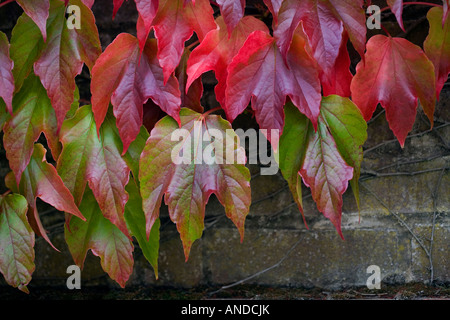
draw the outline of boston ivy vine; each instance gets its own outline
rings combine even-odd
[[[53,246],[42,224],[36,203],[38,197],[66,215],[65,239],[76,264],[82,267],[88,250],[100,257],[103,270],[123,287],[133,270],[133,240],[137,242],[158,275],[157,261],[159,246],[159,211],[163,198],[180,234],[187,260],[193,242],[202,236],[206,202],[214,193],[243,238],[245,220],[251,204],[250,176],[238,137],[230,124],[245,111],[253,113],[260,129],[264,131],[278,159],[279,167],[303,215],[301,184],[309,188],[319,211],[332,222],[341,237],[342,196],[350,184],[359,206],[358,182],[363,154],[362,147],[367,138],[367,124],[379,103],[383,107],[390,127],[402,146],[415,121],[419,101],[432,126],[435,104],[450,72],[450,37],[449,0],[437,4],[388,0],[386,10],[392,10],[401,28],[403,5],[428,5],[429,34],[422,48],[405,39],[381,33],[368,38],[366,9],[372,1],[353,0],[264,0],[264,17],[270,16],[271,23],[265,24],[259,15],[245,15],[246,0],[134,0],[139,16],[136,25],[136,36],[122,32],[103,51],[101,45],[93,11],[94,0],[16,0],[24,12],[15,25],[10,38],[0,31],[0,128],[3,132],[3,143],[11,170],[5,179],[9,191],[0,197],[0,270],[9,284],[26,292],[35,267],[34,236],[40,236]],[[215,95],[226,118],[214,114],[216,109],[204,111],[200,102],[203,92],[202,75],[212,70],[216,78]],[[91,105],[81,105],[75,79],[85,66],[91,71]],[[361,57],[354,75],[350,70],[349,43]],[[180,152],[194,161],[174,163],[173,153]],[[186,134],[181,142],[173,139],[174,131],[183,129]],[[197,161],[198,155],[208,152],[214,161]],[[112,0],[114,17],[124,0]],[[0,2],[0,10],[7,10],[12,0]],[[231,152],[236,161],[224,161],[226,152]],[[47,138],[45,146],[37,141],[42,134]],[[224,136],[236,142],[229,149]],[[194,148],[183,148],[192,143]]]

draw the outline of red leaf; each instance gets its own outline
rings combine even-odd
[[[366,20],[363,8],[363,0],[328,0],[324,1],[314,0],[296,1],[298,0],[285,0],[281,5],[278,16],[278,24],[275,28],[274,35],[280,48],[283,57],[286,57],[293,35],[300,22],[303,21],[303,27],[309,39],[314,53],[314,57],[325,72],[333,68],[341,44],[343,27],[346,29],[355,48],[362,57],[364,54],[366,35]]]
[[[158,41],[158,58],[164,71],[164,83],[166,83],[180,61],[184,48],[184,43],[192,36],[194,31],[201,42],[210,30],[217,28],[214,22],[213,11],[208,0],[197,0],[194,4],[189,2],[183,6],[183,0],[162,0],[160,2],[157,14],[153,21],[155,36]]]
[[[12,106],[12,102],[14,91],[14,80],[12,72],[13,66],[14,64],[9,55],[9,45],[8,40],[6,36],[3,32],[0,32],[0,98],[4,98],[3,99],[6,105],[8,111],[12,114],[13,111]]]
[[[17,0],[17,3],[21,6],[24,11],[36,24],[40,30],[42,34],[44,41],[48,40],[47,39],[46,23],[49,16],[49,11],[50,7],[49,0]]]
[[[143,48],[144,49],[149,33],[152,27],[153,19],[155,18],[158,8],[159,4],[159,0],[135,0],[136,4],[137,11],[139,12],[139,16],[137,26],[139,44],[142,52]]]
[[[443,12],[442,25],[444,26],[446,20],[447,20],[449,13],[450,4],[450,0],[443,0]]]
[[[193,50],[189,58],[187,68],[188,80],[186,88],[190,88],[192,84],[195,80],[200,78],[202,74],[208,71],[213,70],[218,81],[215,91],[217,101],[225,108],[225,99],[226,83],[228,75],[227,67],[231,62],[233,58],[239,51],[250,34],[256,30],[260,30],[269,33],[269,31],[265,24],[259,20],[251,16],[245,16],[238,24],[229,37],[224,21],[223,17],[219,17],[215,20],[219,28],[210,31],[200,45]]]
[[[402,30],[405,31],[403,21],[402,15],[403,13],[403,0],[387,0],[387,3],[391,9],[391,10],[395,15],[398,22]]]
[[[228,34],[230,35],[239,22],[243,17],[245,12],[245,0],[216,0],[217,4],[219,5],[221,14],[223,18],[228,30]]]
[[[122,5],[124,1],[125,0],[113,0],[113,11],[112,18],[114,19],[118,11]]]
[[[353,77],[352,73],[350,71],[351,60],[347,49],[347,45],[348,37],[344,30],[344,34],[338,55],[334,66],[328,73],[324,72],[320,72],[320,77],[322,85],[323,91],[323,96],[328,96],[334,94],[344,97],[350,97],[351,93],[350,88]]]
[[[274,25],[276,25],[278,22],[278,13],[281,6],[283,0],[263,0],[266,5],[271,13],[273,17],[274,21]]]
[[[370,119],[379,102],[386,110],[386,117],[393,132],[403,147],[407,135],[413,126],[419,99],[423,108],[431,123],[433,123],[433,116],[436,98],[434,67],[424,53],[421,48],[402,38],[393,38],[380,35],[376,35],[367,42],[366,63],[361,62],[357,65],[356,74],[351,85],[352,98],[363,114],[366,121]]]
[[[427,16],[430,26],[430,31],[424,43],[424,48],[425,52],[434,65],[435,66],[436,84],[436,96],[439,100],[439,96],[450,73],[450,19],[446,19],[443,28],[441,24],[441,19],[443,15],[443,12],[441,8],[436,7],[429,10]]]
[[[84,5],[80,0],[72,0],[70,4],[75,4],[80,7],[81,11],[82,28],[70,30],[67,27],[65,16],[65,5],[60,1],[51,1],[50,15],[48,23],[48,40],[44,47],[41,55],[34,65],[35,72],[40,78],[43,85],[46,89],[49,97],[55,110],[58,123],[58,128],[60,128],[73,101],[75,86],[75,77],[80,74],[84,63],[91,69],[94,64],[96,59],[101,52],[101,48],[94,16],[91,10]]]
[[[229,121],[233,121],[247,106],[250,101],[258,123],[262,129],[277,129],[280,136],[284,126],[284,115],[283,108],[287,94],[301,112],[305,113],[316,126],[320,107],[320,85],[317,71],[313,62],[306,51],[300,37],[294,39],[292,48],[287,57],[290,69],[285,65],[274,39],[266,33],[261,31],[255,31],[249,37],[228,68],[229,74],[227,81],[226,96],[226,106],[225,110]],[[275,149],[279,136],[271,134],[267,137]]]
[[[101,126],[111,101],[117,121],[117,125],[123,144],[123,154],[125,153],[129,145],[136,137],[143,122],[143,106],[150,98],[168,114],[179,122],[180,96],[178,81],[173,76],[166,80],[168,84],[164,85],[163,72],[156,57],[157,48],[155,39],[148,40],[142,55],[140,55],[139,44],[136,38],[128,34],[122,33],[110,44],[99,58],[92,71],[91,89],[92,93],[92,106],[98,130]]]

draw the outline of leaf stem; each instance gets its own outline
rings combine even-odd
[[[443,6],[438,4],[426,2],[405,2],[404,1],[403,6],[410,5],[421,5],[428,6],[441,7]],[[388,6],[381,9],[380,12],[383,12],[387,10],[390,10],[390,7]]]
[[[214,108],[210,110],[206,111],[208,112],[203,113],[203,116],[204,118],[210,114],[216,111],[218,111],[222,109],[221,107],[217,107],[215,108]]]
[[[6,0],[5,2],[1,3],[0,4],[0,8],[3,7],[3,6],[15,1],[16,0]]]

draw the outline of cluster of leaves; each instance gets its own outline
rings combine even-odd
[[[243,238],[245,221],[251,203],[250,174],[241,159],[234,164],[173,164],[171,154],[180,142],[171,140],[171,133],[178,128],[189,130],[196,154],[212,146],[215,151],[225,147],[210,131],[229,132],[234,119],[246,110],[251,111],[261,129],[277,129],[280,134],[267,136],[279,158],[279,166],[302,213],[301,182],[309,187],[317,207],[334,225],[341,236],[342,196],[350,183],[358,203],[358,181],[362,159],[362,147],[367,137],[367,122],[378,104],[385,108],[387,121],[402,147],[414,122],[419,100],[432,125],[435,103],[450,71],[450,22],[448,16],[449,0],[434,6],[428,13],[430,32],[422,48],[404,39],[379,34],[367,40],[365,8],[370,0],[263,0],[273,23],[268,26],[255,16],[245,14],[246,0],[134,0],[139,16],[136,26],[137,37],[122,32],[103,52],[92,9],[95,0],[16,0],[24,12],[15,25],[10,39],[0,31],[0,128],[4,133],[3,142],[11,170],[5,181],[10,191],[0,197],[0,270],[9,284],[26,292],[33,272],[35,235],[41,236],[53,246],[41,222],[36,202],[37,197],[66,214],[65,238],[75,263],[82,267],[88,250],[101,258],[102,268],[123,287],[133,270],[133,237],[157,274],[157,261],[159,246],[159,212],[163,196],[182,239],[186,260],[193,242],[201,237],[204,227],[205,206],[211,194],[215,194]],[[201,75],[212,70],[217,80],[215,95],[227,119],[204,111],[200,102],[203,92]],[[85,64],[91,73],[91,105],[80,106],[76,79]],[[68,4],[80,7],[81,28],[68,28],[66,10]],[[388,0],[388,4],[402,28],[403,0]],[[354,75],[350,72],[349,43],[362,57]],[[195,136],[194,124],[201,121],[206,137]],[[236,158],[243,155],[238,137],[234,133]],[[124,0],[112,0],[115,16]],[[37,141],[44,134],[47,148]],[[215,152],[214,158],[226,152]],[[184,46],[189,39],[193,45]]]

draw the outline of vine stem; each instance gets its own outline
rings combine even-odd
[[[0,4],[0,8],[3,7],[3,6],[15,1],[16,0],[6,0],[5,2],[1,3]]]
[[[426,2],[405,2],[404,1],[403,6],[410,5],[419,5],[430,6],[441,7],[443,6],[438,4]],[[387,10],[390,10],[390,7],[388,6],[381,9],[380,12],[383,12]]]

